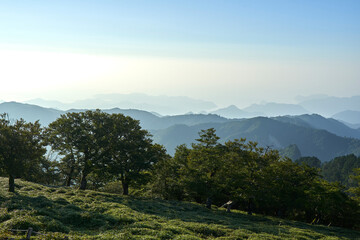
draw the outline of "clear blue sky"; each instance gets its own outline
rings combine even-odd
[[[0,49],[4,52],[0,61],[5,62],[10,66],[5,57],[24,54],[24,61],[12,61],[21,69],[43,61],[53,63],[49,68],[53,70],[63,64],[67,71],[82,80],[76,86],[76,78],[67,83],[68,95],[76,93],[84,81],[92,82],[91,87],[83,89],[89,94],[112,92],[145,92],[149,94],[189,95],[218,102],[240,104],[247,99],[252,101],[269,100],[284,101],[292,95],[304,95],[318,93],[342,96],[360,94],[360,0],[246,0],[138,1],[100,0],[96,1],[64,0],[52,1],[36,0],[0,1]],[[40,90],[27,88],[16,92],[16,86],[9,85],[6,98],[17,98],[17,94],[27,97],[38,95],[47,98],[41,91],[55,92],[55,88],[60,88],[60,78],[53,78],[50,73],[42,73],[38,77],[36,71],[30,71],[27,80],[37,83],[39,78],[44,77],[38,84],[46,85]],[[86,76],[82,77],[81,73],[96,66],[98,60],[104,65],[122,66],[126,71],[117,72],[112,68],[103,68],[92,75],[98,77],[90,79]],[[88,65],[73,69],[65,64],[67,56],[73,59],[83,59],[88,55]],[[274,96],[263,90],[258,91],[261,96],[254,96],[256,88],[273,86]],[[298,91],[292,90],[283,98],[274,97],[290,87],[296,87]],[[24,75],[11,76],[10,82],[22,82]],[[186,90],[185,84],[193,83],[193,91]],[[198,94],[207,82],[208,90]],[[111,87],[96,87],[104,82]],[[175,86],[178,90],[167,91],[170,86]],[[2,80],[10,76],[0,73]],[[47,84],[45,78],[54,82]],[[137,73],[146,70],[146,75]],[[330,81],[332,86],[323,86]],[[54,54],[65,54],[58,58]],[[224,86],[219,90],[219,82]],[[238,96],[239,92],[243,94],[242,98]],[[4,88],[0,94],[5,95]],[[61,59],[57,63],[54,58]]]

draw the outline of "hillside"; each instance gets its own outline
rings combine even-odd
[[[178,145],[185,143],[189,145],[195,141],[196,137],[196,133],[203,129],[207,129],[211,127],[215,128],[219,137],[222,142],[239,138],[245,138],[250,141],[257,141],[261,146],[265,147],[269,146],[276,149],[281,149],[287,147],[291,144],[297,144],[302,156],[315,156],[324,161],[328,161],[335,157],[352,153],[356,155],[360,155],[360,140],[356,139],[340,137],[327,131],[293,124],[262,117],[257,118],[247,119],[240,121],[234,121],[222,123],[202,124],[191,126],[178,125],[162,130],[152,132],[154,136],[155,141],[165,146],[171,155],[175,152],[172,149]]]
[[[279,121],[280,121],[289,123],[301,126],[325,130],[329,132],[339,136],[346,137],[356,138],[360,139],[360,132],[355,130],[354,129],[349,127],[343,123],[331,118],[325,118],[320,115],[316,114],[303,114],[305,115],[293,116],[284,116],[272,118]]]
[[[58,118],[60,115],[64,113],[63,111],[49,108],[44,108],[36,105],[26,104],[15,102],[5,102],[0,104],[0,113],[8,113],[10,119],[18,119],[22,118],[27,121],[34,122],[38,120],[40,120],[41,125],[47,125]]]
[[[16,180],[17,188],[17,194],[7,193],[7,178],[0,178],[0,197],[1,201],[0,218],[0,240],[8,237],[19,239],[24,236],[12,236],[8,229],[25,229],[31,227],[45,235],[41,235],[31,239],[62,239],[66,236],[72,239],[243,239],[248,238],[257,239],[360,239],[360,232],[340,228],[316,225],[318,226],[270,217],[255,215],[250,216],[242,212],[234,210],[230,213],[214,206],[212,211],[200,205],[186,202],[168,201],[156,199],[133,197],[125,197],[115,194],[111,194],[92,191],[81,191],[70,188],[57,187],[57,188]]]
[[[161,117],[153,113],[147,111],[135,109],[128,109],[112,108],[110,109],[102,109],[102,111],[112,114],[113,113],[120,113],[140,121],[140,125],[145,129],[150,130],[162,129],[178,124],[185,124],[190,126],[203,123],[214,122],[225,122],[229,120],[214,114],[190,114],[170,116],[163,116]],[[33,122],[39,120],[42,125],[46,126],[50,123],[58,118],[61,114],[65,114],[69,112],[81,112],[89,109],[70,109],[66,111],[59,110],[50,108],[46,108],[35,105],[13,102],[5,102],[0,104],[0,113],[8,113],[11,119],[17,119],[22,118],[27,121]]]

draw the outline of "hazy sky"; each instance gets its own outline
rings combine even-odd
[[[0,1],[0,100],[24,100],[38,97],[57,100],[70,101],[104,93],[126,93],[139,92],[155,95],[185,96],[212,101],[220,105],[234,104],[242,106],[261,101],[292,102],[295,95],[325,94],[337,96],[360,95],[360,0],[195,0],[163,1],[133,0],[129,1],[111,0],[59,0],[55,1],[35,0]]]

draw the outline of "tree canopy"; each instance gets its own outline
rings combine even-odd
[[[357,183],[351,179],[350,176],[354,174],[353,169],[360,168],[360,157],[355,156],[354,154],[349,154],[351,155],[341,156],[337,157],[330,161],[324,164],[322,168],[322,173],[325,179],[330,182],[338,182],[347,187],[354,187]]]
[[[340,226],[352,226],[356,223],[359,216],[357,203],[348,196],[341,185],[329,183],[320,178],[320,169],[313,168],[305,164],[300,165],[280,156],[278,151],[259,147],[256,142],[246,142],[246,139],[237,139],[220,144],[213,128],[200,132],[196,143],[192,144],[192,148],[182,145],[178,146],[174,157],[160,161],[156,166],[153,175],[152,192],[168,199],[186,200],[209,204],[209,198],[211,203],[221,206],[231,200],[233,205],[250,213],[254,212],[310,222],[315,222],[327,224],[331,223]]]
[[[165,152],[160,146],[152,144],[149,133],[141,128],[138,121],[120,114],[108,114],[98,110],[75,113],[67,113],[50,124],[47,130],[48,140],[54,150],[58,150],[63,157],[60,165],[67,178],[66,182],[69,185],[77,170],[81,175],[80,189],[84,190],[87,186],[87,177],[91,174],[95,181],[102,181],[112,179],[118,179],[122,182],[123,188],[123,193],[127,196],[129,184],[132,180],[140,178],[140,172],[150,168]]]
[[[32,123],[28,123],[23,120],[24,119],[16,120],[13,124],[5,113],[0,116],[0,165],[3,172],[9,176],[9,191],[14,193],[15,189],[14,179],[18,177],[22,177],[26,172],[34,168],[38,168],[44,153],[46,151],[43,145],[42,136],[42,129],[38,122]]]

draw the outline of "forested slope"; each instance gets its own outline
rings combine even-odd
[[[302,156],[315,156],[324,161],[328,161],[336,157],[353,153],[358,156],[360,153],[360,140],[351,138],[340,137],[325,130],[321,130],[279,121],[272,119],[261,117],[248,119],[240,121],[234,121],[223,123],[201,124],[193,126],[189,126],[179,125],[170,127],[170,128],[153,132],[155,141],[163,145],[168,149],[169,153],[173,153],[174,147],[183,143],[188,144],[193,143],[196,137],[196,133],[203,129],[207,129],[211,126],[215,128],[218,135],[223,142],[238,138],[245,138],[250,141],[257,141],[261,146],[279,149],[284,148],[291,144],[296,144],[301,152]]]

